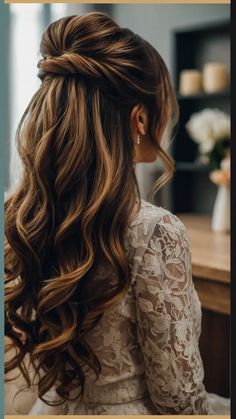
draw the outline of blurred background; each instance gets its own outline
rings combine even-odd
[[[0,134],[4,150],[4,184],[5,192],[15,188],[20,176],[21,169],[15,146],[15,132],[20,119],[30,99],[39,86],[41,81],[37,78],[37,63],[40,58],[39,51],[39,42],[43,31],[50,22],[66,15],[80,14],[94,10],[105,12],[113,17],[122,27],[128,27],[151,43],[159,52],[166,63],[172,77],[180,108],[180,119],[177,132],[169,144],[169,150],[177,163],[173,179],[158,192],[155,198],[155,204],[166,208],[178,215],[187,227],[191,244],[194,281],[203,307],[203,329],[201,337],[201,351],[205,368],[205,383],[208,391],[213,391],[223,396],[229,396],[229,309],[230,229],[230,122],[229,118],[230,108],[230,5],[196,4],[189,5],[183,4],[130,5],[126,4],[33,4],[24,4],[0,5],[1,54],[2,58],[0,84],[1,90],[2,128]],[[142,198],[149,200],[148,191],[164,169],[156,162],[152,164],[138,164],[136,170]]]

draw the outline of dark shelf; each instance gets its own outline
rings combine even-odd
[[[197,172],[206,172],[206,173],[210,171],[209,167],[210,166],[195,162],[183,162],[177,161],[176,164],[176,171],[180,171]]]
[[[172,195],[172,210],[174,213],[185,212],[196,212],[208,214],[212,214],[212,210],[217,192],[217,187],[209,180],[210,166],[195,162],[198,155],[198,145],[190,138],[186,129],[186,125],[192,114],[201,111],[205,108],[219,108],[222,112],[230,113],[230,87],[222,91],[211,93],[207,93],[203,91],[193,95],[185,96],[177,93],[177,97],[180,109],[180,117],[178,128],[172,148],[173,157],[176,163],[176,168],[171,185]],[[189,69],[198,69],[202,70],[205,64],[209,62],[223,62],[228,68],[230,63],[230,22],[228,21],[217,22],[183,29],[178,29],[173,32],[173,64],[175,84],[178,93],[180,75],[182,70]]]
[[[225,91],[221,91],[213,93],[208,93],[202,92],[192,95],[188,95],[184,96],[184,95],[177,94],[177,99],[180,101],[193,100],[204,99],[212,99],[227,98],[227,100],[230,96],[230,90],[223,90]]]
[[[218,21],[213,22],[209,22],[206,26],[205,22],[203,25],[196,24],[189,27],[179,29],[179,30],[176,28],[175,32],[181,34],[179,35],[187,36],[191,35],[198,36],[208,35],[209,33],[228,32],[230,31],[230,21],[227,19]]]

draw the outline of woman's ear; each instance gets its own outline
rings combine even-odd
[[[143,136],[147,133],[148,123],[148,114],[147,110],[145,106],[141,104],[136,104],[133,108],[131,112],[130,121],[131,127],[131,131],[133,138],[136,138],[138,134],[142,136]]]

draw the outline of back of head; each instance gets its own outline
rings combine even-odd
[[[135,203],[139,201],[139,192],[133,164],[134,148],[130,130],[130,114],[134,105],[142,103],[147,107],[149,115],[149,134],[160,155],[172,170],[171,161],[161,147],[160,141],[171,114],[177,115],[176,104],[167,69],[159,54],[152,46],[129,30],[120,28],[110,17],[101,13],[89,13],[82,16],[69,16],[52,23],[43,34],[41,45],[42,58],[38,64],[39,74],[42,84],[33,97],[19,125],[17,133],[18,147],[23,164],[24,172],[18,188],[5,204],[6,243],[5,247],[6,299],[5,317],[7,334],[18,349],[17,355],[6,364],[6,372],[18,366],[30,385],[30,378],[24,363],[25,355],[29,356],[39,378],[39,395],[42,399],[48,390],[55,384],[62,402],[70,397],[70,390],[77,387],[82,397],[85,377],[84,366],[89,366],[99,375],[100,363],[84,339],[85,333],[94,326],[106,309],[121,297],[129,285],[130,271],[125,250],[124,234],[134,212]],[[100,280],[97,271],[101,264],[108,267],[106,282]],[[110,282],[109,269],[116,272],[116,283]]]

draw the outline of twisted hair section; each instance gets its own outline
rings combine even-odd
[[[72,16],[60,19],[49,26],[43,35],[41,43],[42,60],[38,64],[39,74],[42,84],[31,100],[20,122],[17,132],[18,149],[23,165],[23,174],[17,190],[5,202],[5,332],[16,350],[15,355],[6,362],[6,374],[17,366],[29,385],[37,378],[39,397],[48,404],[59,404],[71,399],[72,390],[77,389],[77,393],[73,397],[82,399],[87,368],[91,368],[99,378],[101,366],[93,350],[86,342],[86,335],[97,323],[108,308],[117,302],[128,289],[130,282],[130,270],[126,254],[124,239],[126,228],[139,209],[140,199],[133,162],[134,148],[130,130],[130,114],[134,105],[141,102],[148,107],[150,118],[149,133],[170,173],[173,167],[172,161],[161,147],[160,140],[171,115],[177,116],[177,106],[166,67],[158,53],[145,41],[127,29],[122,29],[107,15],[100,13],[91,13],[81,16]],[[47,393],[53,386],[57,390],[58,400],[51,403],[47,398]],[[27,356],[35,374],[35,378],[30,377],[26,363]],[[106,267],[107,277],[101,278],[98,271],[101,266]]]

